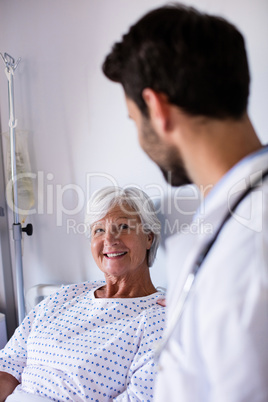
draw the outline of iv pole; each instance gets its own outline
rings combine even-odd
[[[16,286],[17,293],[18,315],[18,325],[22,322],[25,316],[25,307],[24,292],[23,275],[22,252],[22,232],[26,232],[28,235],[32,235],[32,226],[30,223],[23,229],[19,220],[18,205],[17,175],[16,170],[16,141],[15,128],[17,125],[17,120],[15,119],[14,98],[14,73],[21,59],[20,57],[16,62],[11,56],[6,53],[4,55],[0,54],[6,66],[5,71],[8,81],[8,90],[9,112],[9,131],[11,155],[11,177],[13,196],[13,217],[14,221],[13,226],[13,234],[15,254],[15,264]]]

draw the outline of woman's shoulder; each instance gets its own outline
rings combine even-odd
[[[69,284],[61,285],[57,291],[50,296],[50,299],[56,299],[60,300],[60,299],[64,298],[65,300],[73,298],[82,294],[85,294],[93,290],[98,287],[102,286],[105,282],[102,280],[98,280],[96,281],[85,281],[87,282]]]
[[[143,328],[143,332],[145,337],[153,335],[152,336],[156,333],[162,334],[166,325],[167,311],[166,307],[161,306],[163,305],[158,304],[158,300],[164,299],[165,294],[161,292],[157,292],[148,300],[148,304],[143,306],[144,307],[135,319],[139,322],[139,328]]]
[[[79,283],[76,283],[64,285],[61,286],[60,291],[72,291],[76,292],[81,291],[85,291],[93,289],[99,286],[101,286],[106,283],[105,282],[104,280],[98,280],[94,281],[87,281]]]
[[[145,302],[143,306],[144,307],[142,311],[141,310],[141,315],[142,315],[147,319],[151,318],[154,319],[161,316],[161,317],[165,318],[166,312],[166,307],[163,307],[163,305],[158,303],[160,302],[158,301],[165,299],[165,293],[161,291],[157,291],[157,292],[149,296],[147,300]]]

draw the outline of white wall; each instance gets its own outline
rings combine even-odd
[[[121,88],[107,80],[101,72],[101,64],[114,41],[119,39],[129,26],[148,10],[165,3],[154,0],[0,0],[0,52],[7,52],[16,58],[23,57],[15,75],[16,110],[19,128],[29,131],[29,148],[32,170],[39,177],[35,181],[35,208],[39,211],[27,220],[35,225],[33,237],[24,239],[24,270],[26,290],[38,283],[60,283],[75,282],[102,277],[91,258],[89,241],[82,235],[69,229],[71,218],[76,225],[83,222],[85,206],[84,201],[95,189],[115,182],[122,186],[133,184],[138,185],[152,197],[162,199],[169,190],[156,166],[152,163],[139,147],[134,126],[128,119]],[[246,37],[252,80],[249,112],[263,142],[268,141],[266,97],[268,90],[268,48],[266,43],[268,36],[268,0],[193,0],[184,3],[195,5],[202,10],[219,14],[226,17],[237,25]],[[8,131],[7,85],[3,64],[0,64],[0,104],[2,131]],[[156,285],[165,285],[165,255],[163,247],[159,253],[157,261],[151,272]],[[63,207],[70,214],[62,214]]]

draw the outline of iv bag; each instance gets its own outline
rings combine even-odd
[[[33,183],[31,175],[31,169],[28,148],[28,131],[19,131],[15,130],[16,141],[16,175],[15,179],[17,187],[18,201],[17,212],[19,213],[20,221],[23,225],[27,217],[29,211],[34,205],[35,200],[34,199]],[[6,189],[6,197],[8,206],[13,210],[14,206],[13,195],[13,189],[11,177],[11,150],[9,133],[4,133],[6,153],[6,180],[7,184]]]

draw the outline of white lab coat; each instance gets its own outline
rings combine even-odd
[[[181,319],[176,326],[166,348],[162,352],[159,363],[160,369],[156,383],[154,400],[158,402],[268,402],[268,177],[263,184],[250,193],[239,205],[234,215],[223,228],[216,242],[203,263],[197,278],[193,292],[187,302]],[[200,251],[222,220],[230,205],[238,197],[245,186],[245,179],[252,183],[258,173],[268,168],[268,148],[246,158],[229,171],[215,187],[202,205],[195,219],[194,227],[188,229],[188,234],[174,236],[168,240],[168,274],[169,278],[168,301],[168,325],[186,277]]]

